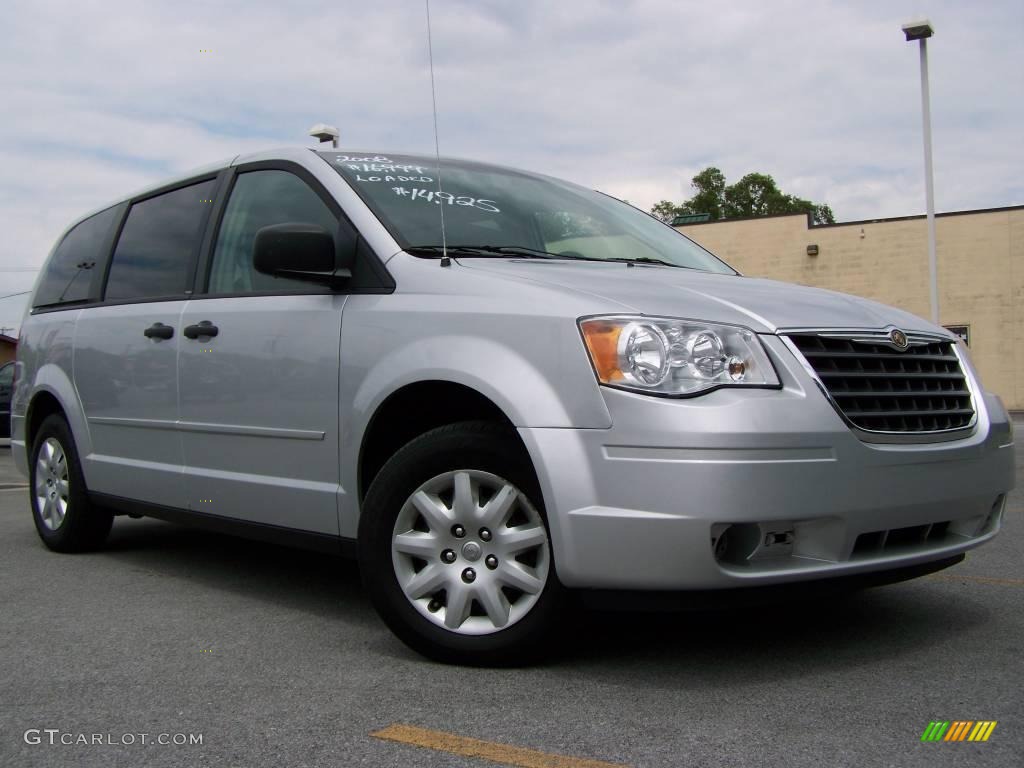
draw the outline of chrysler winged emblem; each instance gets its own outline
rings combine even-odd
[[[898,329],[894,328],[890,330],[889,335],[890,342],[896,347],[901,350],[906,350],[909,346],[909,342],[905,333]]]

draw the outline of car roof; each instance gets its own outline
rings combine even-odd
[[[196,167],[169,177],[164,177],[153,183],[120,196],[82,214],[69,224],[63,231],[58,242],[72,229],[80,223],[98,213],[129,200],[194,177],[202,175],[215,173],[231,165],[235,158],[230,158],[225,160]]]
[[[306,147],[287,146],[272,148],[238,155],[215,162],[192,168],[158,180],[153,183],[112,200],[79,216],[64,229],[58,242],[73,228],[86,219],[113,206],[199,176],[213,174],[229,167],[255,162],[275,160],[293,161],[301,164],[308,163],[311,156],[318,155],[330,165],[329,156],[333,155],[360,158],[359,162],[373,162],[372,158],[385,158],[394,157],[412,161],[425,166],[437,166],[438,158],[434,155],[400,151],[396,152],[371,151],[347,148],[327,149],[320,147]],[[509,166],[483,162],[474,159],[445,156],[440,156],[441,167],[448,164],[542,177],[547,175]]]

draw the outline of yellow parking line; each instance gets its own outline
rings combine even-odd
[[[621,764],[552,754],[534,750],[460,736],[450,733],[401,724],[394,724],[370,734],[379,739],[392,741],[473,758],[477,758],[520,768],[625,768]]]
[[[962,580],[970,581],[979,583],[1014,586],[1024,586],[1024,579],[1010,579],[964,575],[940,574],[930,574],[927,578],[955,581]]]

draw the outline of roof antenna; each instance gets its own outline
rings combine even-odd
[[[430,17],[430,0],[425,0],[428,41],[428,49],[430,70],[433,116],[433,123],[435,143],[435,151],[437,170],[438,193],[442,193],[441,174],[441,165],[439,149],[436,97],[432,50],[432,39]],[[439,264],[443,267],[448,267],[452,264],[447,254],[446,237],[444,217],[444,201],[438,197],[439,203],[442,243],[442,258]]]

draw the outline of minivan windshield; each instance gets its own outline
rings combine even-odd
[[[551,177],[472,162],[442,159],[440,192],[438,188],[436,160],[419,156],[322,151],[318,153],[350,184],[404,249],[420,257],[440,257],[442,244],[441,211],[443,207],[446,245],[451,255],[459,257],[501,257],[615,261],[655,264],[733,275],[736,271],[682,234],[627,203],[601,193]]]

